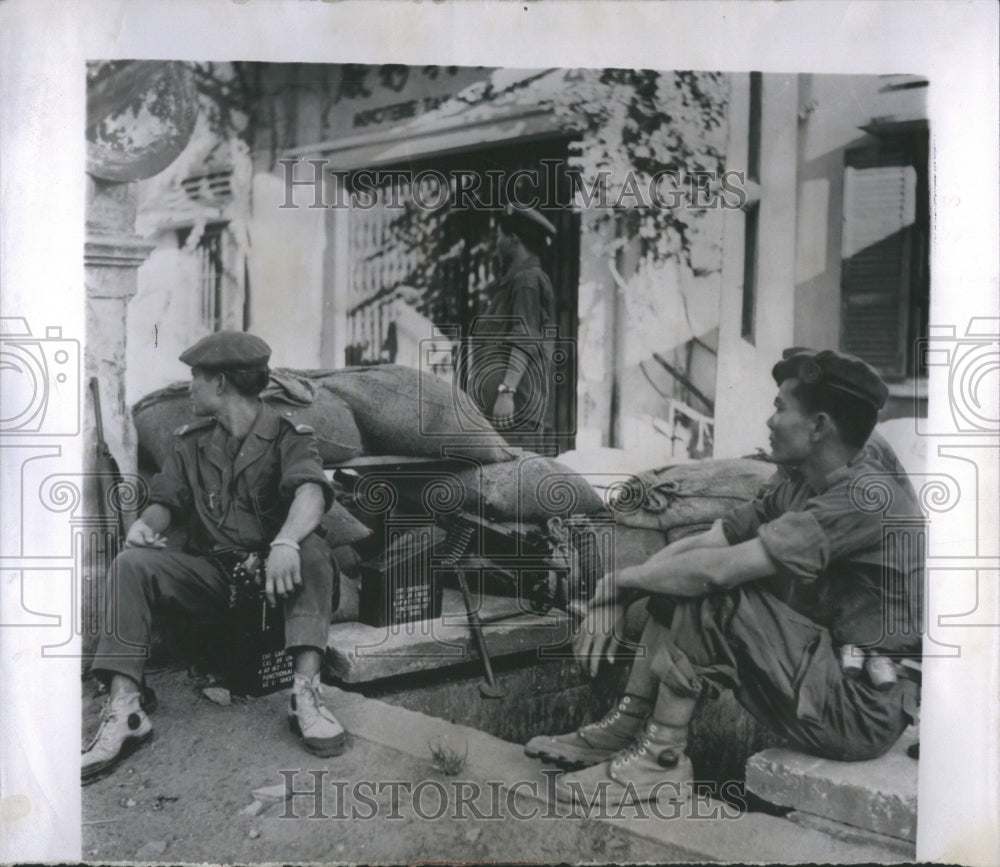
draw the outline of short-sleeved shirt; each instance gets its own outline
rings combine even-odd
[[[514,398],[516,414],[526,416],[516,429],[536,430],[551,427],[551,410],[553,403],[546,392],[551,384],[551,338],[545,331],[555,324],[553,289],[536,256],[529,255],[510,268],[490,290],[490,297],[473,346],[473,365],[478,364],[483,349],[487,349],[489,360],[476,389],[482,400],[481,408],[489,418],[500,385],[513,355],[513,366],[531,371],[530,375],[522,376]],[[491,350],[495,347],[503,348],[500,356]]]
[[[893,653],[920,653],[920,610],[923,577],[921,545],[886,543],[892,527],[919,529],[922,512],[909,479],[889,445],[875,433],[863,450],[848,464],[832,472],[818,490],[811,487],[797,471],[781,469],[764,484],[752,502],[732,510],[723,519],[723,528],[730,545],[758,537],[791,591],[786,601],[793,609],[828,628],[836,645],[853,644]],[[865,505],[864,487],[877,496],[888,495],[889,512]]]
[[[297,488],[304,483],[316,483],[323,491],[327,510],[333,504],[334,492],[324,473],[313,429],[306,425],[297,425],[261,401],[255,423],[242,441],[233,437],[213,418],[182,427],[176,434],[174,448],[160,473],[152,480],[150,502],[168,507],[175,518],[190,516],[190,550],[204,554],[219,546],[234,546],[251,551],[265,549],[284,524]]]

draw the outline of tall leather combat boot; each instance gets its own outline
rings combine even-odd
[[[599,805],[606,810],[633,803],[655,801],[659,804],[688,801],[694,770],[684,751],[687,740],[687,728],[666,727],[650,720],[638,738],[627,748],[617,753],[606,762],[579,772],[563,774],[556,782],[555,794],[558,801],[572,804]]]
[[[650,702],[641,696],[625,695],[602,719],[567,734],[555,736],[535,736],[525,746],[525,755],[554,763],[568,770],[580,769],[603,762],[619,751],[631,745],[640,733],[651,708]]]
[[[103,709],[101,724],[95,736],[83,752],[81,770],[81,783],[86,784],[94,781],[106,772],[111,771],[119,761],[152,737],[153,729],[150,721],[140,704],[140,694],[135,692],[108,699]]]
[[[345,730],[329,710],[323,705],[321,684],[319,673],[311,678],[295,673],[288,713],[288,720],[291,731],[300,737],[306,749],[317,756],[328,757],[340,755],[344,750],[346,742]]]

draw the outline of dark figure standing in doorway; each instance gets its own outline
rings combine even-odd
[[[538,447],[554,429],[553,418],[551,347],[555,336],[555,305],[552,284],[540,265],[540,256],[557,232],[552,223],[535,210],[508,206],[497,222],[497,249],[502,275],[487,291],[489,295],[485,312],[473,325],[473,365],[468,390],[489,420],[512,445]]]

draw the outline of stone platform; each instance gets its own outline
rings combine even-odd
[[[915,857],[902,841],[888,842],[873,835],[866,839],[831,832],[829,828],[753,812],[734,813],[716,801],[705,801],[686,806],[669,820],[663,821],[639,810],[609,811],[581,821],[600,823],[609,833],[613,828],[661,846],[660,860],[664,862],[813,863],[895,863]],[[541,801],[540,811],[554,809],[546,800],[553,767],[525,757],[521,745],[506,742],[485,732],[348,692],[331,689],[327,699],[352,735],[416,756],[427,756],[429,743],[445,743],[468,756],[461,779],[488,780],[508,791],[515,786],[520,795]]]
[[[345,684],[359,684],[396,676],[445,668],[478,660],[478,651],[467,622],[465,611],[459,591],[447,587],[443,592],[442,614],[439,618],[377,628],[356,621],[331,625],[326,656],[327,674]],[[513,618],[483,625],[483,633],[491,660],[533,651],[540,661],[565,658],[565,648],[560,651],[570,635],[570,617],[564,612],[555,608],[543,616],[519,612],[518,601],[514,597],[483,596],[478,609],[479,617],[485,619],[498,615],[515,614]]]
[[[769,749],[753,755],[747,763],[746,776],[747,791],[772,804],[792,808],[798,813],[912,843],[916,841],[918,762],[906,754],[907,747],[918,739],[918,731],[911,726],[887,754],[877,759],[860,762],[840,762],[817,758],[787,749]]]

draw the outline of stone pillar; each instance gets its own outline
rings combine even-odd
[[[74,548],[81,583],[84,658],[89,658],[96,647],[106,571],[123,540],[119,531],[127,529],[133,512],[143,506],[135,476],[137,469],[136,436],[125,397],[127,304],[137,291],[138,269],[154,248],[136,235],[137,181],[158,174],[174,160],[190,140],[198,110],[191,70],[182,64],[157,61],[128,61],[88,65],[86,229],[85,243],[86,333],[84,364],[86,407],[83,413],[84,457],[84,511],[76,530],[78,542]],[[104,441],[125,482],[116,489],[110,463],[98,450],[97,413],[90,378],[97,378]],[[118,527],[117,512],[123,513],[123,527]]]
[[[127,304],[137,291],[138,269],[154,247],[135,235],[136,183],[99,180],[87,175],[85,248],[86,334],[83,365],[85,405],[83,413],[84,457],[83,492],[86,520],[97,525],[75,549],[81,581],[83,657],[90,658],[95,651],[100,627],[98,612],[104,605],[104,579],[106,570],[124,540],[119,540],[119,526],[113,508],[136,506],[136,498],[127,492],[137,489],[127,483],[136,471],[136,436],[125,398],[125,364]],[[104,439],[127,484],[114,493],[109,464],[98,456],[98,438],[94,395],[89,385],[92,376],[97,378]],[[123,526],[127,529],[130,516],[123,516]]]
[[[137,291],[137,270],[154,248],[135,234],[137,206],[137,181],[158,174],[178,156],[190,139],[199,110],[191,69],[181,63],[156,61],[125,61],[87,65],[87,163],[85,263],[86,306],[85,387],[95,376],[99,386],[104,439],[124,476],[136,473],[136,438],[125,398],[127,304]],[[84,491],[87,516],[109,516],[108,480],[92,476],[95,471],[108,472],[98,455],[94,396],[88,386],[84,413],[85,465]],[[124,505],[139,506],[126,496]]]
[[[99,381],[104,437],[123,474],[136,472],[136,446],[134,429],[125,399],[125,357],[127,304],[137,291],[137,270],[153,249],[153,245],[145,242],[135,234],[136,198],[136,183],[105,181],[88,176],[85,254],[86,314],[86,341],[84,355],[85,382],[96,376]],[[88,444],[97,442],[94,405],[88,390],[85,417],[85,433]],[[88,448],[86,472],[95,472],[96,452]]]

